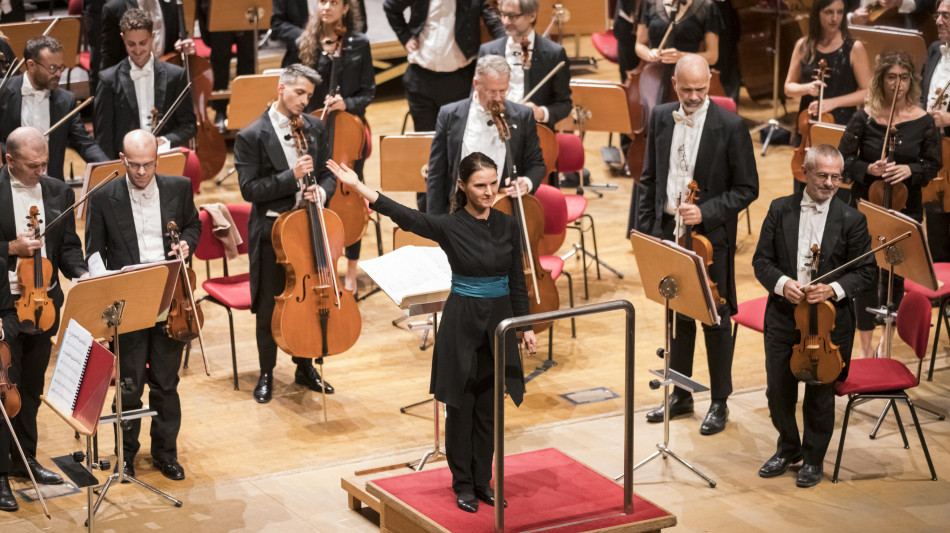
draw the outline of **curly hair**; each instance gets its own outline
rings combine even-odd
[[[153,31],[153,20],[144,10],[136,8],[131,8],[126,11],[121,18],[119,24],[120,32],[124,34],[130,31],[141,30],[146,30],[150,35]]]
[[[920,72],[915,66],[911,57],[907,52],[900,50],[890,50],[881,53],[878,57],[865,102],[866,110],[869,116],[875,116],[880,110],[889,108],[891,102],[885,102],[884,92],[886,75],[891,68],[898,66],[905,70],[909,73],[910,79],[905,85],[907,89],[904,99],[905,106],[915,106],[921,97],[920,78]]]
[[[324,25],[319,17],[319,8],[309,19],[303,32],[298,40],[299,57],[302,64],[315,68],[320,54],[323,50],[320,41],[320,36]],[[342,25],[346,28],[348,33],[362,26],[362,21],[356,0],[341,0],[349,8],[341,20]]]

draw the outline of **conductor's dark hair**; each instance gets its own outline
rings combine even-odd
[[[121,18],[119,24],[120,32],[124,34],[136,30],[146,30],[150,35],[153,31],[153,20],[143,9],[133,8],[126,11]]]
[[[473,152],[461,160],[458,169],[459,174],[458,179],[463,183],[467,184],[474,173],[486,169],[491,169],[497,171],[497,166],[493,160],[486,155],[480,152]],[[452,207],[451,211],[454,212],[464,208],[467,203],[467,197],[465,192],[461,188],[457,188],[452,203]]]
[[[40,52],[45,49],[49,49],[51,53],[63,52],[63,45],[55,38],[47,36],[41,36],[27,41],[24,51],[23,56],[25,60],[33,60],[34,62],[38,60]]]

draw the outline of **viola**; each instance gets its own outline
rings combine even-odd
[[[803,109],[799,114],[797,126],[800,138],[799,146],[795,149],[791,163],[791,169],[795,180],[804,183],[805,179],[803,168],[805,156],[808,150],[811,146],[810,131],[812,120],[807,108]],[[829,122],[833,122],[834,118],[832,114],[828,112],[823,112],[823,103],[824,83],[819,87],[817,123]],[[829,77],[829,68],[825,59],[821,59],[814,75],[813,79],[823,81]]]
[[[503,196],[493,205],[495,209],[515,217],[519,225],[523,239],[522,246],[522,261],[529,299],[529,309],[532,314],[556,310],[560,307],[558,291],[550,272],[541,266],[538,253],[539,244],[544,236],[545,221],[543,208],[538,200],[530,195],[519,194],[515,197]],[[506,148],[506,162],[509,176],[513,181],[516,176],[516,169],[510,156],[510,130],[507,123],[504,102],[490,101],[487,106],[500,137],[504,141]],[[551,322],[534,324],[533,329],[535,333],[541,333],[551,326]]]
[[[906,185],[900,182],[892,184],[883,179],[878,179],[869,186],[868,193],[868,200],[887,209],[904,210],[908,197],[908,190]],[[900,92],[902,82],[899,77],[892,102],[880,159],[893,162],[899,135],[898,131],[894,125],[894,119],[897,99]]]
[[[21,399],[19,394],[17,385],[13,383],[10,377],[10,369],[12,365],[12,354],[9,346],[5,341],[0,341],[0,402],[5,410],[8,417],[12,418],[17,415],[21,407]]]
[[[169,337],[182,342],[189,342],[197,338],[199,343],[204,361],[206,373],[210,376],[210,372],[204,350],[202,331],[204,320],[203,313],[194,296],[194,291],[196,287],[196,275],[193,269],[187,266],[183,256],[179,254],[181,265],[180,274],[175,287],[169,310],[165,327],[165,332]],[[173,221],[169,221],[166,226],[167,234],[173,246],[180,246],[180,237],[178,225]]]
[[[790,367],[796,378],[809,384],[817,385],[830,383],[836,380],[845,365],[838,347],[831,340],[831,333],[834,328],[836,312],[833,304],[827,300],[816,304],[810,304],[804,298],[796,307],[794,313],[796,328],[800,333],[800,342],[793,346]],[[814,279],[817,275],[820,253],[818,244],[813,244],[810,267]]]
[[[681,217],[677,212],[676,218],[677,234],[683,233],[678,240],[678,244],[684,248],[691,250],[701,257],[708,274],[709,268],[713,263],[713,247],[710,241],[705,237],[692,230],[694,226],[684,224]],[[699,199],[698,194],[698,183],[693,179],[687,186],[687,195],[682,199],[681,204],[694,204]],[[713,298],[719,307],[726,304],[726,300],[719,295],[717,283],[710,279],[710,286]]]
[[[339,287],[335,266],[343,248],[344,231],[340,218],[334,213],[309,200],[305,208],[286,212],[280,215],[273,225],[272,240],[277,260],[285,269],[286,284],[283,292],[276,297],[272,326],[272,333],[278,346],[292,356],[314,358],[342,353],[354,345],[359,336],[361,328],[361,316],[352,292]],[[296,149],[299,156],[307,155],[310,143],[304,120],[298,116],[290,120]],[[314,175],[309,174],[303,179],[305,188],[317,184]]]
[[[33,253],[32,257],[21,258],[17,267],[17,273],[20,291],[20,297],[15,301],[15,306],[21,325],[21,330],[30,334],[39,334],[50,330],[55,323],[56,311],[51,298],[47,295],[47,288],[51,280],[53,269],[50,261],[42,256],[42,248],[37,248]],[[41,239],[39,212],[38,206],[31,206],[29,217],[29,227],[33,232],[35,240]]]

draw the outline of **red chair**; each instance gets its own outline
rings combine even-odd
[[[565,201],[565,196],[559,189],[542,183],[534,195],[539,201],[544,209],[545,225],[545,235],[556,235],[563,234],[568,222],[568,207]],[[564,259],[555,255],[540,255],[539,261],[543,269],[551,271],[551,276],[555,281],[563,274],[567,278],[569,287],[569,307],[574,308],[573,293],[573,282],[569,273],[564,270]],[[553,346],[553,323],[549,331],[549,339],[548,360],[552,362]],[[573,316],[571,320],[572,338],[576,338],[576,326]]]
[[[207,279],[201,284],[207,295],[199,299],[198,302],[206,301],[224,307],[228,314],[233,372],[234,390],[239,390],[232,309],[247,310],[251,309],[251,297],[249,272],[230,276],[224,246],[213,234],[211,216],[202,209],[199,214],[202,225],[202,233],[193,255],[198,259],[206,261]],[[240,254],[248,254],[248,222],[251,206],[246,204],[232,204],[227,206],[235,225],[239,231],[243,242],[237,249]],[[210,278],[210,260],[222,259],[223,265],[223,277]]]
[[[937,327],[934,340],[927,380],[932,381],[936,356],[942,325],[946,327],[946,331],[950,334],[950,318],[948,314],[950,310],[950,263],[934,263],[934,269],[937,279],[943,284],[935,291],[931,290],[916,283],[909,279],[905,279],[905,291],[919,293],[928,298],[932,305],[938,309]]]
[[[186,158],[185,166],[183,172],[183,176],[187,178],[191,181],[193,192],[194,194],[198,194],[202,180],[200,161],[196,152],[185,147],[181,147],[178,149],[185,154]]]
[[[852,360],[846,382],[835,382],[835,395],[849,397],[842,428],[832,482],[836,484],[850,415],[854,404],[876,399],[885,399],[893,409],[905,448],[910,448],[897,407],[897,400],[904,401],[910,410],[930,471],[932,480],[936,481],[937,477],[914,406],[906,391],[918,385],[928,342],[932,309],[930,301],[922,294],[909,291],[904,297],[898,310],[896,322],[898,335],[912,348],[918,359],[918,366],[916,376],[902,362],[888,358],[871,358]]]
[[[567,206],[567,217],[568,227],[578,231],[580,239],[573,247],[571,251],[560,257],[564,260],[580,251],[584,267],[583,271],[585,295],[585,300],[589,298],[589,293],[587,271],[589,264],[586,259],[590,257],[596,268],[597,278],[601,280],[599,255],[597,245],[595,225],[592,217],[586,213],[587,199],[582,195],[563,195]],[[559,173],[568,173],[577,172],[580,176],[583,172],[585,161],[584,148],[581,140],[578,136],[571,134],[557,134],[558,148],[558,155],[557,168]],[[593,255],[586,250],[585,233],[588,229],[592,234],[594,250]],[[580,219],[587,219],[590,224],[586,229]]]
[[[769,297],[766,296],[743,302],[739,304],[737,314],[732,317],[734,323],[732,336],[734,343],[737,336],[737,331],[739,324],[760,333],[764,333],[764,319],[766,304]]]
[[[612,29],[602,33],[592,33],[591,40],[594,47],[605,59],[613,63],[618,63],[618,44]]]

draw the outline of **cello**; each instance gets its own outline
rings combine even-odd
[[[679,235],[677,243],[684,248],[692,251],[701,257],[708,276],[710,267],[713,263],[713,246],[707,238],[693,231],[693,226],[684,223],[678,209],[675,217],[676,235]],[[696,180],[691,180],[687,187],[687,193],[680,203],[685,204],[694,204],[699,198],[697,193],[699,188]],[[726,305],[726,300],[719,295],[717,283],[710,279],[710,287],[713,299],[719,307]]]
[[[539,260],[538,249],[539,243],[543,237],[545,224],[543,208],[538,200],[530,195],[522,195],[516,186],[518,193],[517,197],[503,196],[494,204],[493,208],[512,216],[517,220],[522,236],[522,261],[525,274],[531,314],[556,310],[560,307],[558,291],[550,272],[542,267]],[[491,114],[493,122],[506,148],[506,164],[509,178],[516,177],[516,169],[511,158],[510,133],[506,118],[505,103],[491,100],[486,107]],[[544,331],[551,326],[552,322],[534,324],[533,329],[536,334]]]
[[[868,200],[887,209],[904,210],[908,197],[908,188],[903,182],[891,183],[883,179],[878,179],[871,184],[868,190]],[[893,161],[895,149],[898,143],[898,132],[894,124],[894,118],[897,100],[901,87],[901,81],[899,77],[895,91],[886,128],[881,153],[880,160]]]
[[[277,344],[282,350],[296,357],[315,358],[342,353],[354,345],[359,336],[361,328],[361,316],[352,292],[338,286],[335,264],[342,252],[344,231],[339,217],[318,203],[307,201],[306,208],[285,212],[278,217],[273,226],[272,240],[278,264],[285,266],[286,284],[283,292],[277,296],[272,322],[272,333]],[[307,155],[310,143],[304,119],[298,116],[291,119],[291,127],[298,156]],[[308,188],[317,181],[311,172],[304,179],[304,186]]]
[[[171,338],[183,342],[189,342],[198,338],[206,373],[210,377],[210,370],[204,348],[202,330],[204,319],[203,313],[195,300],[194,293],[196,285],[196,275],[193,269],[187,266],[184,257],[178,253],[181,269],[173,294],[168,313],[164,332]],[[178,225],[173,221],[169,221],[166,226],[167,234],[173,247],[180,246],[180,237]]]
[[[311,113],[326,121],[329,141],[333,160],[352,167],[353,163],[363,157],[366,143],[366,131],[364,123],[359,117],[344,111],[330,111],[325,107]],[[337,180],[337,189],[326,207],[338,216],[343,224],[344,232],[343,246],[348,246],[360,241],[368,225],[369,213],[365,200],[348,186]],[[347,31],[345,26],[339,23],[334,30],[337,36],[337,40],[334,51],[330,55],[332,61],[328,97],[340,94],[339,71],[342,66],[342,44]]]
[[[812,122],[807,108],[801,111],[799,115],[797,125],[800,138],[799,146],[795,150],[791,162],[791,169],[795,180],[804,183],[805,181],[803,168],[806,152],[811,147],[810,130]],[[823,82],[819,89],[817,123],[830,122],[834,122],[834,116],[829,112],[823,112],[824,80],[829,77],[829,68],[825,59],[821,59],[814,75],[813,79]]]
[[[56,318],[56,310],[47,292],[53,273],[51,262],[42,255],[42,246],[33,251],[32,257],[21,258],[16,269],[19,285],[20,296],[15,302],[15,306],[21,325],[21,330],[30,334],[41,334],[52,328]],[[38,240],[42,239],[39,216],[39,210],[37,206],[31,206],[28,218],[29,222],[28,227],[32,230],[34,239]]]
[[[800,333],[800,342],[793,346],[790,362],[790,369],[797,379],[812,385],[817,385],[831,383],[836,380],[845,365],[837,345],[832,342],[830,335],[834,328],[836,313],[834,305],[829,300],[814,304],[807,303],[807,297],[797,304],[794,313],[796,328]],[[811,275],[813,279],[817,276],[820,252],[818,244],[812,244],[812,258],[810,264]]]

